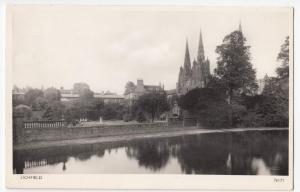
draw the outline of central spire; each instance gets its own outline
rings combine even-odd
[[[203,43],[202,36],[202,31],[200,30],[199,44],[198,49],[198,54],[197,58],[198,62],[200,61],[204,61],[205,60],[204,51]]]
[[[189,50],[188,44],[188,40],[186,40],[186,49],[185,53],[184,68],[185,68],[189,70],[191,69],[191,64]]]

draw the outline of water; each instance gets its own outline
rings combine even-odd
[[[136,174],[140,173],[145,174],[205,174],[228,175],[288,175],[288,131],[251,131],[247,132],[223,133],[212,133],[166,138],[147,139],[113,143],[99,144],[77,145],[62,147],[49,148],[21,151],[14,151],[14,172],[20,174],[44,174],[93,173],[97,174],[112,173],[120,174],[124,173],[129,174]]]

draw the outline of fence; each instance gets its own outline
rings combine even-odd
[[[80,126],[73,126],[67,125],[66,121],[22,121],[22,118],[15,117],[14,122],[14,142],[19,143],[38,141],[62,140],[71,139],[87,138],[92,137],[110,136],[134,134],[139,134],[170,131],[194,128],[198,127],[197,120],[194,118],[185,118],[181,119],[177,118],[170,118],[165,122],[143,123],[122,124],[118,125],[106,125]]]
[[[67,125],[65,121],[25,121],[24,123],[24,127],[25,129],[34,128],[61,128]]]
[[[167,123],[168,127],[189,127],[198,126],[198,122],[196,118],[190,117],[181,118],[175,117],[170,117],[167,119]]]

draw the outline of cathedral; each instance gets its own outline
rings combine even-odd
[[[185,52],[184,65],[180,67],[179,76],[178,81],[176,87],[178,96],[179,95],[185,94],[189,91],[195,88],[203,88],[207,86],[209,75],[210,77],[210,64],[208,58],[205,59],[203,43],[202,37],[202,33],[200,31],[200,36],[199,40],[198,51],[197,59],[194,59],[192,67],[191,64],[188,43],[186,40],[186,48]]]

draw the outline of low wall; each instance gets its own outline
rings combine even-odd
[[[18,143],[24,143],[36,141],[40,141],[63,140],[84,138],[94,137],[109,136],[131,134],[138,134],[156,132],[172,131],[175,130],[183,129],[183,127],[193,127],[192,125],[186,126],[182,126],[183,123],[176,123],[160,122],[155,123],[141,123],[121,125],[102,125],[86,127],[66,127],[52,128],[54,127],[48,128],[23,128],[21,137],[19,137]]]

